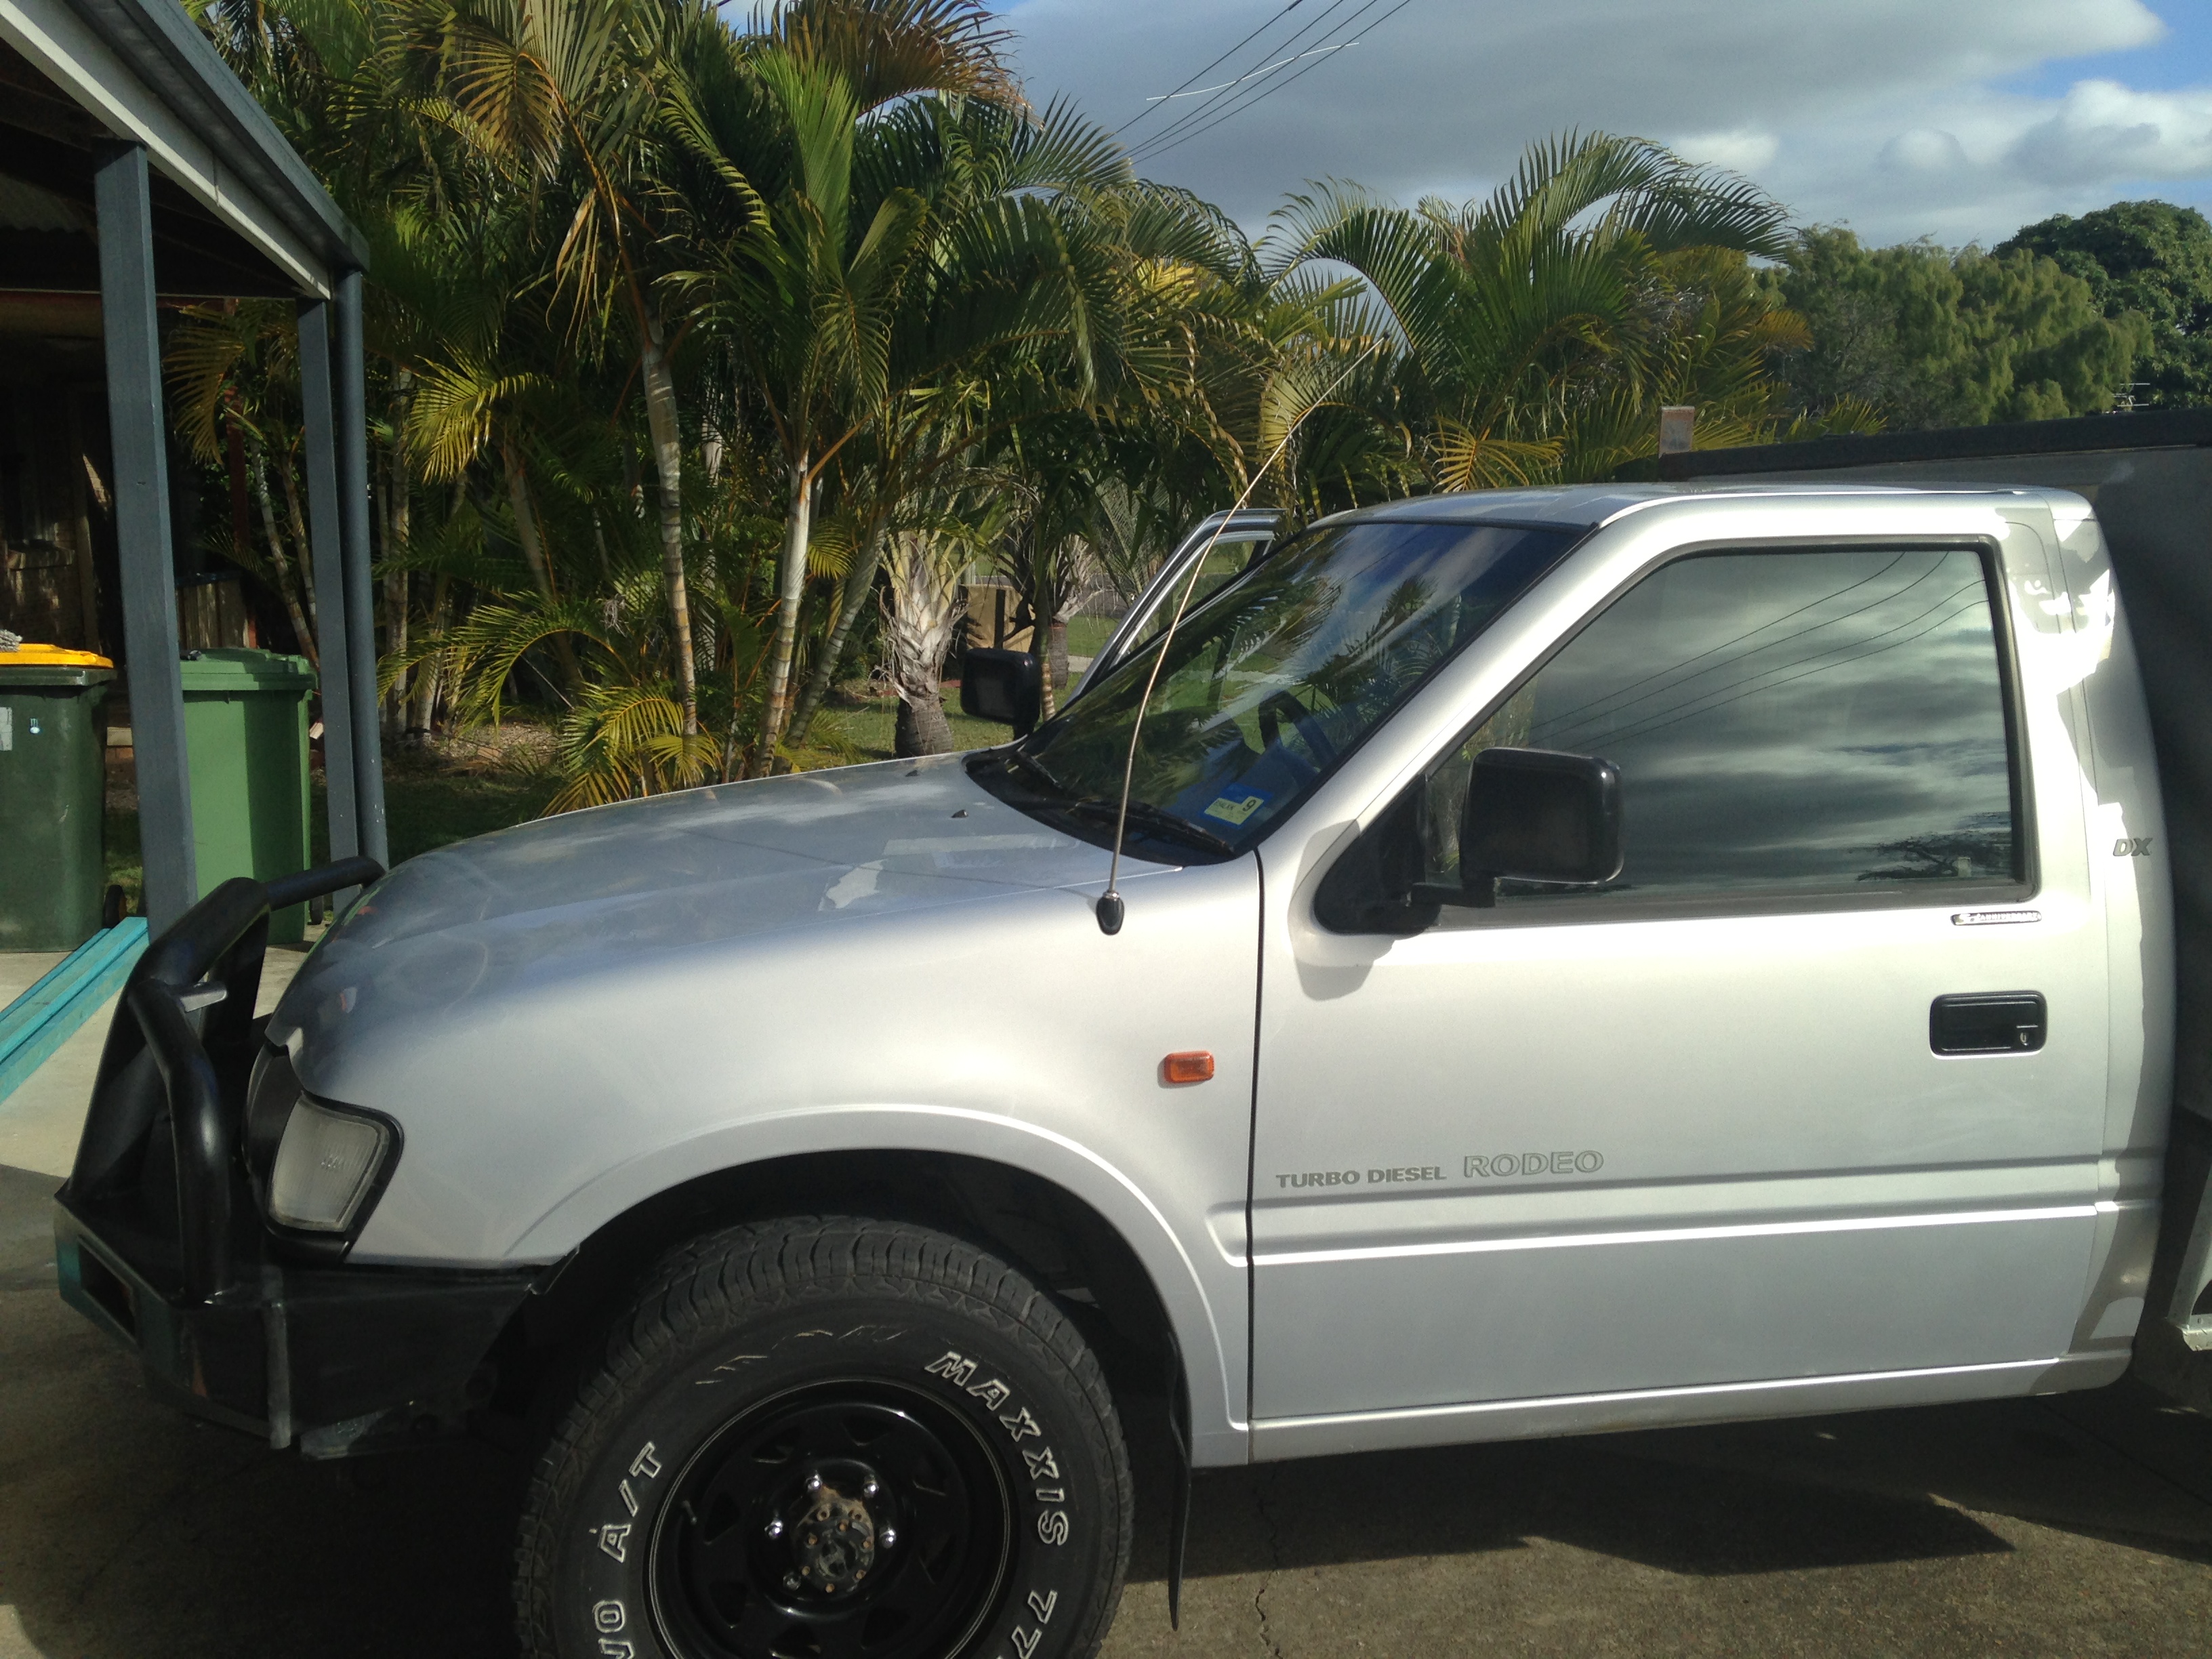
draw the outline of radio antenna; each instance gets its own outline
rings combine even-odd
[[[1380,337],[1346,366],[1297,418],[1248,483],[1194,560],[1165,632],[1158,647],[1133,725],[1125,761],[1124,775],[1118,805],[1108,884],[1096,902],[1095,912],[1103,933],[1117,935],[1126,917],[1126,903],[1118,890],[1118,875],[1126,832],[1127,815],[1142,724],[1160,673],[1189,599],[1212,549],[1237,513],[1243,509],[1258,484],[1285,450],[1308,416],[1321,407],[1362,362],[1385,343],[1387,337]]]

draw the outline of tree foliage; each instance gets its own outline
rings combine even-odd
[[[1804,319],[1806,341],[1780,356],[1778,370],[1797,408],[1814,416],[1852,406],[1872,409],[1895,428],[1916,428],[2043,419],[2109,410],[2149,337],[2140,313],[2108,313],[2088,283],[2025,246],[1992,254],[1973,247],[1953,252],[1923,242],[1869,250],[1845,228],[1813,228],[1797,233],[1762,283],[1767,292]]]
[[[2061,214],[2025,228],[1997,248],[1999,255],[2022,250],[2049,258],[2066,272],[2085,282],[2107,318],[2119,319],[2135,313],[2149,324],[2149,344],[2135,365],[2136,403],[2158,406],[2212,405],[2212,225],[2199,210],[2154,200],[2121,202],[2075,218]]]

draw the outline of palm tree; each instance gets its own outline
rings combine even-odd
[[[816,497],[848,450],[871,431],[888,434],[884,416],[897,394],[898,333],[913,315],[907,283],[931,231],[933,193],[942,183],[944,153],[926,142],[939,130],[939,100],[997,108],[1018,102],[984,10],[972,0],[818,0],[773,13],[750,37],[732,40],[720,58],[702,51],[684,88],[680,119],[691,155],[690,238],[699,267],[686,281],[708,331],[729,343],[772,431],[782,471],[785,524],[774,643],[754,764],[769,770],[789,720],[800,611]],[[865,537],[863,579],[848,586],[832,657],[872,580],[880,535]]]
[[[1486,200],[1456,208],[1433,198],[1408,211],[1338,183],[1293,198],[1279,216],[1269,268],[1277,276],[1333,261],[1355,270],[1395,339],[1396,379],[1437,488],[1462,489],[1601,472],[1618,442],[1585,440],[1589,422],[1616,431],[1623,403],[1655,428],[1663,366],[1686,372],[1721,356],[1668,352],[1664,343],[1683,325],[1720,321],[1695,307],[1656,328],[1651,305],[1686,269],[1681,260],[1712,250],[1775,256],[1786,246],[1786,215],[1765,193],[1732,174],[1692,166],[1653,143],[1600,133],[1567,136],[1530,147],[1514,177]],[[1670,394],[1696,401],[1705,390],[1702,374],[1674,373]],[[1741,354],[1716,370],[1722,386],[1741,389]]]
[[[647,417],[658,495],[662,578],[671,623],[684,738],[698,735],[697,681],[685,560],[680,412],[668,355],[669,329],[656,299],[656,193],[668,129],[669,88],[681,88],[683,59],[724,31],[705,0],[467,0],[447,13],[442,44],[443,83],[472,143],[517,176],[548,187],[567,216],[553,264],[573,328],[580,333],[619,317],[629,330]]]
[[[976,447],[1035,422],[1102,418],[1117,396],[1158,371],[1141,362],[1151,335],[1133,314],[1134,268],[1148,253],[1128,235],[1127,198],[1133,185],[1121,151],[1103,132],[1060,105],[1036,115],[1002,103],[962,98],[911,102],[880,125],[866,160],[913,180],[928,204],[927,221],[886,340],[885,390],[851,457],[860,498],[870,504],[859,556],[845,580],[835,623],[794,711],[791,729],[799,736],[830,684],[851,631],[868,603],[887,525],[908,497],[939,489],[950,473],[974,469]]]

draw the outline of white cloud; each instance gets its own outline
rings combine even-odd
[[[1740,128],[1729,131],[1687,135],[1672,139],[1670,148],[1691,161],[1727,168],[1747,175],[1756,175],[1774,161],[1780,143],[1773,133],[1752,128]]]
[[[1884,167],[1893,171],[1927,175],[1964,173],[1972,166],[1958,137],[1949,131],[1917,126],[1893,136],[1882,148],[1878,157]]]
[[[1429,189],[1459,197],[1484,191],[1510,172],[1527,143],[1576,127],[1644,134],[1678,143],[1686,155],[1752,175],[1807,220],[1847,221],[1877,240],[1996,238],[2054,210],[2078,211],[2153,184],[2180,199],[2212,198],[2212,64],[2197,89],[2145,93],[2112,81],[2086,81],[2060,98],[2006,91],[2004,83],[2077,58],[2144,47],[2162,37],[2155,9],[2202,0],[1420,0],[1380,25],[1387,4],[1306,0],[1279,26],[1194,84],[1225,81],[1272,58],[1356,37],[1361,42],[1208,131],[1169,129],[1201,100],[1146,108],[1282,8],[1279,0],[1030,0],[1007,14],[1034,99],[1061,92],[1132,142],[1188,141],[1139,153],[1147,174],[1198,190],[1255,229],[1285,193],[1316,178],[1349,178],[1407,201]],[[1280,38],[1304,18],[1309,34],[1285,49]]]
[[[2110,80],[2090,80],[2074,85],[2057,110],[2024,131],[2011,147],[2008,159],[2017,170],[2029,177],[2057,184],[2085,183],[2112,177],[2195,179],[2212,173],[2212,86],[2170,94],[2135,91]]]

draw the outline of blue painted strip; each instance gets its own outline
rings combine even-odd
[[[3,1101],[119,989],[149,942],[147,920],[132,916],[93,937],[0,1012],[0,1101]]]

